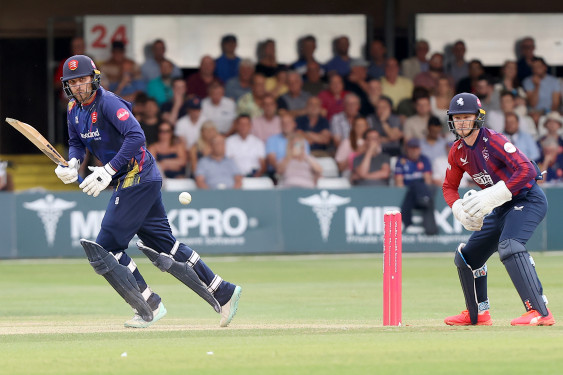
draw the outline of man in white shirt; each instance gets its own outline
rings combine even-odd
[[[224,96],[225,91],[219,82],[212,82],[208,89],[208,97],[202,100],[201,107],[203,116],[214,122],[218,131],[223,134],[227,135],[232,133],[233,121],[236,116],[236,104],[233,99]]]
[[[179,119],[178,120],[175,127],[175,134],[183,139],[187,149],[188,150],[196,143],[200,136],[201,125],[207,120],[201,113],[201,100],[196,97],[187,101],[187,114]]]
[[[265,157],[266,159],[265,144],[260,139],[250,133],[252,126],[251,118],[247,115],[239,115],[234,122],[235,133],[227,138],[226,143],[226,156],[234,161],[243,176],[252,177],[258,177],[263,175],[266,170],[266,166]]]

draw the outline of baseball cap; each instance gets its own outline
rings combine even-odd
[[[411,138],[407,143],[407,147],[410,147],[415,148],[420,147],[420,140],[416,138]]]
[[[197,97],[192,97],[194,98],[190,98],[187,102],[187,109],[201,109],[201,100]]]

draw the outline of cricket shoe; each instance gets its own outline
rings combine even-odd
[[[510,325],[517,326],[550,326],[556,324],[552,314],[548,308],[548,316],[543,317],[537,310],[531,310],[527,312],[520,317],[512,320]]]
[[[231,322],[237,311],[242,289],[240,286],[236,286],[236,287],[230,299],[226,304],[221,307],[221,314],[220,327],[227,327],[230,322]]]
[[[124,325],[125,327],[134,328],[146,328],[150,326],[162,318],[166,315],[167,311],[162,302],[161,301],[156,310],[153,311],[153,319],[150,321],[145,321],[141,316],[137,314],[131,319],[125,322]]]
[[[444,319],[445,324],[450,325],[461,326],[472,325],[468,310],[463,310],[460,314],[448,317]],[[476,325],[485,325],[489,326],[492,325],[492,320],[488,310],[478,315],[478,320]]]

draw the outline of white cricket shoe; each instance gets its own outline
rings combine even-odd
[[[150,326],[162,318],[166,315],[167,311],[162,302],[161,301],[157,309],[153,311],[153,321],[145,321],[141,316],[137,314],[131,319],[125,322],[124,325],[125,327],[134,328],[146,328]]]
[[[236,286],[236,287],[230,299],[226,304],[222,306],[221,310],[221,314],[220,327],[227,327],[232,320],[236,313],[238,308],[238,303],[241,295],[242,289],[240,286]]]

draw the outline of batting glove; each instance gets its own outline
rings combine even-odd
[[[471,196],[464,197],[462,206],[464,211],[471,216],[481,218],[489,214],[495,208],[511,200],[512,198],[512,194],[506,186],[505,182],[501,180],[492,186],[470,195]]]
[[[80,167],[80,161],[75,158],[73,158],[68,161],[68,165],[69,166],[65,167],[59,164],[55,170],[55,172],[59,179],[61,179],[63,183],[68,184],[75,182],[78,178],[78,170]]]
[[[102,167],[95,167],[89,166],[88,168],[93,172],[84,179],[84,180],[79,186],[85,193],[94,197],[97,197],[101,191],[102,191],[111,183],[112,177],[116,172],[108,163]]]
[[[463,210],[463,199],[458,199],[452,206],[452,211],[456,219],[463,225],[466,230],[471,231],[480,231],[482,227],[484,218],[482,217],[479,218],[471,216]]]

